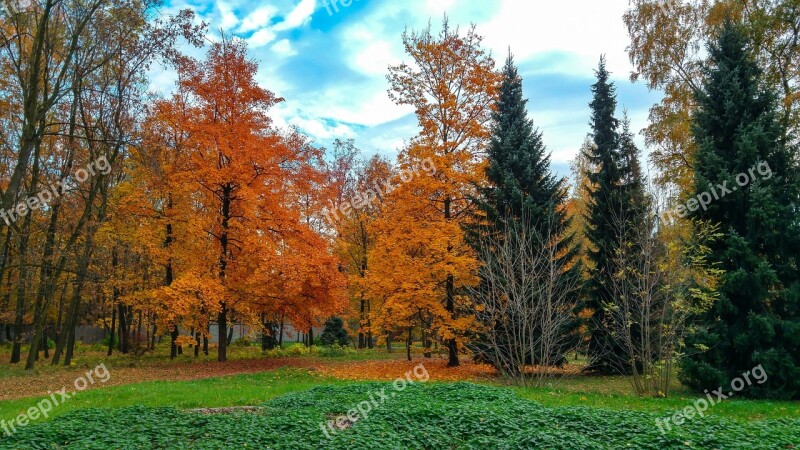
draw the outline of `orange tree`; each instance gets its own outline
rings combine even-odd
[[[472,197],[476,184],[483,183],[484,151],[489,135],[488,126],[499,80],[494,61],[481,47],[482,39],[471,26],[464,36],[450,27],[445,17],[442,30],[435,36],[429,27],[421,32],[403,33],[403,44],[413,63],[390,67],[390,96],[397,104],[414,106],[421,131],[401,153],[394,189],[388,197],[382,217],[375,222],[377,241],[370,257],[369,284],[385,302],[377,322],[384,328],[412,328],[416,322],[423,329],[436,333],[448,349],[450,367],[459,365],[459,341],[474,324],[473,306],[461,288],[476,281],[477,258],[465,242],[462,227],[472,216]]]
[[[301,328],[313,325],[319,317],[341,309],[341,278],[327,241],[312,229],[312,215],[319,215],[319,211],[302,204],[317,184],[324,181],[320,168],[321,153],[296,132],[275,130],[267,113],[270,108],[283,100],[258,85],[255,80],[257,65],[248,59],[246,45],[242,41],[224,39],[212,46],[205,61],[181,58],[177,91],[171,99],[158,103],[151,118],[155,147],[167,147],[169,151],[157,151],[159,170],[144,165],[143,170],[154,177],[164,177],[167,181],[147,184],[152,190],[150,202],[158,206],[153,217],[165,225],[151,228],[160,259],[167,269],[164,287],[152,292],[162,306],[165,324],[174,327],[180,324],[203,328],[213,318],[218,326],[218,360],[226,360],[228,322],[233,314],[239,321],[256,324],[263,314],[288,313]]]

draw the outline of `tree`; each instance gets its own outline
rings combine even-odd
[[[522,91],[522,81],[513,62],[513,58],[510,54],[503,70],[503,76],[493,117],[492,137],[488,149],[488,164],[485,170],[488,184],[479,188],[476,202],[479,216],[477,226],[473,227],[477,250],[486,244],[482,236],[496,234],[495,239],[502,239],[503,233],[531,232],[531,237],[516,237],[535,247],[527,251],[554,256],[557,260],[552,263],[563,271],[557,279],[568,287],[577,288],[582,269],[577,263],[579,249],[574,243],[574,236],[567,231],[571,224],[566,215],[567,180],[557,178],[550,172],[550,161],[540,133],[527,116],[526,103]],[[553,354],[541,355],[538,350],[528,356],[527,363],[563,364],[565,353],[577,343],[575,331],[578,325],[574,318],[560,323],[565,327],[559,330],[558,345],[551,345],[548,349]],[[493,318],[485,326],[528,327],[531,317],[524,315],[519,317],[511,316],[500,322]],[[516,342],[493,342],[492,345],[507,349]],[[575,304],[578,292],[561,292]],[[512,300],[518,302],[537,302],[537,297]],[[534,322],[533,327],[548,326],[553,324]],[[486,251],[479,251],[480,256],[486,256]],[[515,223],[525,220],[531,223]],[[570,314],[562,311],[568,319]]]
[[[628,208],[620,215],[614,215],[610,231],[619,239],[613,264],[617,271],[611,280],[610,291],[615,303],[605,308],[606,324],[621,353],[613,362],[620,365],[618,371],[631,374],[627,377],[637,395],[663,397],[669,395],[673,383],[676,359],[682,354],[684,339],[690,329],[689,321],[708,311],[718,295],[716,289],[721,272],[716,266],[708,262],[709,246],[718,236],[717,227],[698,223],[697,232],[686,239],[674,235],[676,231],[674,224],[661,220],[663,207],[656,204],[657,195],[651,194],[646,202],[634,203],[634,207],[644,207],[646,211],[638,211]]]
[[[562,257],[561,250],[557,245],[543,245],[543,242],[558,242],[563,235],[546,236],[538,233],[558,231],[558,224],[541,224],[523,211],[522,216],[504,221],[500,232],[480,235],[475,245],[482,263],[479,272],[482,281],[469,292],[480,308],[478,316],[486,328],[478,345],[481,360],[489,362],[517,383],[524,386],[532,380],[537,385],[552,382],[555,375],[553,367],[563,365],[565,352],[575,345],[574,333],[576,296],[581,284],[580,273],[575,271],[574,261]],[[536,365],[533,372],[529,373],[528,366]],[[541,219],[551,220],[552,216]]]
[[[800,125],[798,79],[800,75],[800,27],[796,26],[800,6],[796,0],[719,0],[715,1],[699,0],[631,0],[631,7],[623,17],[631,41],[628,52],[635,69],[631,76],[632,81],[643,80],[650,89],[664,91],[664,99],[650,109],[650,124],[645,131],[646,142],[652,150],[651,160],[659,171],[656,181],[666,187],[677,188],[673,196],[685,201],[693,190],[693,171],[699,162],[695,160],[696,147],[691,126],[696,94],[703,86],[703,68],[708,62],[709,55],[703,51],[705,45],[715,39],[716,31],[727,18],[740,23],[753,44],[754,56],[764,70],[763,80],[780,92],[780,122],[784,128],[784,139],[796,139],[796,132]]]
[[[3,210],[18,209],[19,201],[28,205],[24,218],[5,220],[9,245],[16,239],[18,268],[2,267],[9,277],[16,271],[15,341],[12,351],[12,362],[20,361],[21,328],[29,315],[33,328],[26,367],[31,370],[39,356],[40,342],[46,342],[48,332],[54,329],[57,342],[53,363],[57,363],[64,353],[67,364],[71,356],[74,340],[74,328],[82,318],[77,315],[86,294],[82,289],[92,281],[89,271],[96,249],[95,236],[108,217],[108,203],[119,180],[119,164],[124,158],[139,118],[142,97],[145,89],[144,74],[155,59],[169,58],[179,37],[185,37],[193,44],[204,27],[191,25],[193,14],[184,10],[174,17],[146,21],[160,3],[156,1],[49,1],[29,2],[24,10],[7,12],[0,20],[0,67],[11,75],[0,84],[0,101],[14,106],[2,112],[4,134],[1,138],[6,157],[6,182],[2,196]],[[70,298],[55,307],[57,295]],[[57,193],[52,185],[62,186]]]
[[[378,298],[384,298],[384,317],[393,317],[393,326],[411,327],[416,320],[425,321],[423,327],[438,334],[448,350],[448,366],[459,366],[459,341],[475,320],[472,307],[462,288],[473,282],[477,263],[473,252],[464,241],[462,226],[471,216],[474,186],[482,177],[482,154],[488,141],[489,125],[498,80],[493,61],[481,47],[481,38],[472,26],[463,37],[457,29],[451,29],[445,17],[441,32],[434,36],[430,26],[421,32],[403,33],[403,44],[413,63],[391,67],[388,78],[391,85],[390,96],[397,104],[414,106],[422,130],[400,155],[400,173],[409,175],[410,180],[399,185],[391,194],[385,214],[376,224],[378,239],[370,260],[374,262],[370,270]]]
[[[206,331],[213,317],[218,326],[218,359],[225,362],[229,321],[236,320],[258,326],[265,316],[287,318],[299,329],[309,330],[322,318],[339,313],[342,309],[344,280],[326,239],[312,228],[321,220],[321,202],[313,195],[324,182],[320,151],[308,144],[307,139],[294,130],[284,132],[273,128],[267,111],[282,100],[255,83],[256,64],[248,59],[245,42],[226,38],[212,46],[204,62],[182,57],[177,91],[172,98],[158,103],[150,124],[153,148],[158,149],[153,159],[164,166],[150,176],[169,175],[165,184],[149,183],[153,186],[151,202],[159,207],[154,219],[163,225],[153,227],[155,246],[162,246],[161,259],[171,280],[150,294],[160,299],[162,325],[175,330],[180,325]]]
[[[358,333],[358,349],[374,347],[372,318],[377,313],[378,303],[370,296],[366,278],[370,267],[368,255],[374,248],[376,238],[374,224],[381,212],[381,205],[387,193],[383,187],[392,179],[392,169],[388,161],[376,155],[364,165],[352,168],[350,183],[339,183],[346,186],[340,200],[329,206],[332,212],[327,214],[333,222],[332,226],[336,228],[335,252],[346,265],[349,282],[350,297],[359,316]],[[338,177],[344,179],[348,177]]]
[[[782,138],[782,121],[775,115],[778,110],[776,95],[763,80],[764,75],[753,55],[753,48],[743,29],[727,21],[717,39],[708,49],[712,64],[706,72],[706,80],[698,96],[693,131],[697,147],[695,179],[695,194],[709,196],[713,188],[719,198],[702,208],[695,206],[689,208],[691,217],[719,224],[722,238],[712,246],[709,260],[725,271],[720,283],[720,299],[702,319],[686,342],[689,348],[681,366],[681,380],[699,390],[726,384],[752,368],[761,365],[770,378],[764,383],[750,387],[746,394],[759,397],[800,399],[800,336],[796,332],[800,327],[800,232],[794,203],[798,197],[798,169],[792,152]]]
[[[593,144],[585,155],[591,169],[585,174],[592,189],[590,196],[586,221],[586,234],[591,244],[588,254],[593,268],[587,287],[587,305],[593,312],[590,327],[589,353],[592,360],[586,370],[601,373],[614,373],[626,365],[618,359],[622,356],[622,351],[615,339],[609,332],[605,311],[616,302],[612,292],[615,276],[621,269],[614,264],[621,242],[633,243],[627,237],[627,232],[623,230],[624,239],[620,240],[617,230],[619,218],[626,218],[622,229],[633,228],[641,220],[636,213],[646,210],[638,202],[645,201],[638,167],[637,152],[626,125],[620,134],[618,119],[614,116],[617,107],[615,88],[605,67],[605,61],[602,57],[596,74],[599,81],[592,86],[593,100],[590,104],[592,110],[591,123]]]

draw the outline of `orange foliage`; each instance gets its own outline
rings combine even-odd
[[[166,267],[164,285],[149,292],[161,311],[159,317],[165,325],[176,323],[206,331],[210,320],[217,320],[220,335],[224,336],[228,319],[256,325],[261,314],[284,315],[302,330],[343,309],[345,278],[337,271],[338,261],[331,253],[328,242],[312,228],[313,218],[322,212],[305,201],[318,183],[324,182],[324,173],[319,169],[322,153],[296,132],[275,130],[266,112],[282,100],[255,83],[257,65],[248,58],[244,41],[225,40],[212,46],[205,61],[181,60],[177,92],[170,99],[155,102],[144,135],[146,153],[140,156],[131,178],[143,188],[131,196],[131,204],[150,220],[140,228],[151,253]],[[225,344],[219,346],[219,360],[225,360]]]
[[[414,106],[422,131],[399,156],[400,173],[412,174],[396,181],[397,188],[386,199],[382,216],[375,222],[376,244],[369,257],[368,285],[373,297],[383,299],[383,305],[375,323],[385,331],[410,329],[416,324],[438,336],[449,349],[449,365],[458,365],[458,342],[474,324],[474,309],[468,297],[460,294],[465,286],[476,282],[477,259],[464,240],[462,225],[471,220],[473,187],[484,178],[482,154],[489,138],[489,123],[499,77],[494,70],[494,61],[480,48],[481,40],[472,27],[464,37],[450,29],[446,19],[442,31],[434,37],[429,28],[421,33],[404,34],[403,38],[407,54],[413,59],[414,65],[403,64],[390,69],[391,96],[398,103]]]

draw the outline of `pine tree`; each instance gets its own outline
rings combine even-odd
[[[533,241],[543,246],[554,245],[561,260],[557,267],[570,267],[564,277],[580,277],[580,266],[577,262],[579,251],[573,234],[567,232],[571,222],[566,217],[566,206],[568,191],[566,180],[555,177],[550,168],[550,157],[543,142],[541,133],[528,117],[526,108],[527,100],[523,98],[522,80],[514,63],[513,57],[510,53],[502,72],[502,80],[493,117],[492,138],[487,150],[488,156],[486,175],[489,184],[479,189],[477,201],[481,225],[470,230],[469,237],[474,242],[481,235],[488,233],[501,233],[508,228],[508,221],[527,221],[529,226],[523,228],[537,235]],[[563,360],[565,353],[577,344],[577,320],[563,331],[562,345],[557,346],[558,357],[550,360]],[[477,348],[484,344],[479,342]],[[509,322],[514,323],[513,317]]]
[[[636,147],[626,118],[620,131],[620,121],[614,116],[617,105],[615,87],[605,66],[605,60],[602,56],[596,73],[597,81],[592,87],[593,100],[590,104],[592,112],[590,124],[592,128],[591,138],[592,144],[584,155],[595,170],[585,173],[593,189],[590,195],[586,220],[586,235],[591,245],[587,255],[593,266],[587,285],[587,307],[594,311],[589,324],[590,337],[589,352],[592,361],[586,370],[590,372],[609,374],[628,370],[621,348],[608,331],[605,308],[614,305],[614,299],[611,293],[614,279],[620,272],[616,265],[621,245],[631,244],[628,234],[647,211],[647,201]]]
[[[689,208],[694,219],[720,224],[723,235],[713,247],[710,261],[725,271],[719,286],[719,299],[686,341],[687,347],[680,374],[683,382],[697,389],[729,385],[733,379],[760,365],[769,378],[764,384],[754,383],[741,393],[757,397],[800,398],[800,276],[798,265],[800,250],[800,231],[792,204],[798,197],[797,167],[791,153],[782,142],[782,130],[774,112],[778,110],[775,94],[764,88],[762,72],[751,54],[749,42],[738,26],[728,23],[721,32],[717,42],[709,46],[712,64],[702,91],[698,96],[693,133],[697,145],[695,183],[696,195],[711,194],[716,199],[706,208]]]

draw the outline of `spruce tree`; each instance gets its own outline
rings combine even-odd
[[[717,42],[709,46],[711,63],[702,91],[697,96],[698,107],[694,117],[693,132],[698,148],[696,155],[695,188],[697,195],[710,194],[714,200],[705,208],[689,205],[693,219],[719,224],[722,237],[713,246],[709,260],[725,271],[719,286],[719,299],[701,320],[696,329],[686,340],[687,347],[680,374],[683,382],[699,390],[730,386],[731,381],[760,365],[769,378],[762,384],[754,382],[740,395],[800,399],[800,275],[797,268],[800,251],[800,232],[793,204],[798,198],[797,166],[790,150],[781,141],[782,130],[776,116],[777,106],[775,94],[764,88],[763,75],[750,50],[750,43],[739,27],[728,23],[720,33]]]
[[[567,190],[566,179],[556,177],[551,171],[550,158],[542,139],[542,134],[528,117],[523,91],[522,80],[514,63],[513,56],[509,55],[503,70],[503,77],[493,118],[492,138],[487,151],[488,163],[485,174],[490,184],[480,188],[476,203],[482,216],[481,225],[470,234],[473,240],[486,233],[501,233],[515,222],[527,221],[527,229],[536,236],[542,246],[553,245],[560,259],[558,267],[571,267],[563,277],[579,277],[581,268],[577,261],[579,253],[573,234],[567,232],[570,222],[566,215]],[[561,356],[555,359],[565,362],[564,354],[577,344],[577,329],[579,325],[577,319],[565,329],[556,352]]]
[[[592,266],[586,289],[586,306],[593,311],[589,326],[589,354],[592,361],[585,371],[603,374],[611,374],[629,370],[622,348],[609,331],[605,309],[614,304],[612,289],[614,278],[620,272],[617,263],[621,245],[631,245],[628,231],[633,229],[647,212],[647,201],[636,147],[626,119],[620,132],[620,122],[615,116],[617,104],[615,87],[605,66],[605,60],[602,56],[596,73],[597,81],[592,87],[593,100],[590,104],[592,131],[590,137],[593,144],[584,155],[595,170],[585,173],[592,189],[587,207],[586,235],[592,247],[586,250]]]

